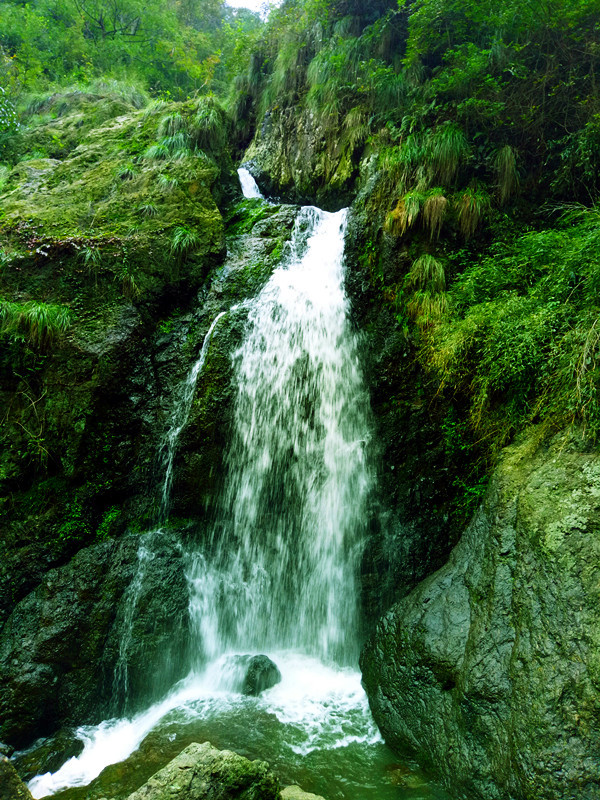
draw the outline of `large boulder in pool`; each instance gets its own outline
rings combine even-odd
[[[192,743],[165,767],[150,778],[146,784],[129,796],[129,800],[280,800],[280,788],[278,780],[270,771],[267,763],[260,761],[251,761],[231,751],[219,751],[206,742],[202,744]]]
[[[257,696],[262,692],[274,686],[281,681],[282,677],[278,668],[274,662],[265,655],[256,655],[249,658],[245,675],[241,690],[243,694],[251,696]]]

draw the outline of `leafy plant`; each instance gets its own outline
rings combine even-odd
[[[200,240],[198,233],[185,226],[178,226],[174,228],[171,240],[171,252],[175,255],[182,257],[199,244]]]
[[[0,334],[9,336],[15,339],[26,341],[35,347],[42,349],[51,345],[70,327],[72,317],[70,309],[64,306],[54,304],[38,303],[34,301],[19,303],[2,300],[0,304]]]

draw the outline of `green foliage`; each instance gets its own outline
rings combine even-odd
[[[489,195],[486,190],[478,186],[473,187],[469,187],[456,195],[454,199],[454,204],[457,212],[459,227],[465,238],[467,239],[473,236],[483,218],[490,209],[491,203]]]
[[[96,538],[99,540],[107,540],[114,534],[120,517],[121,517],[121,511],[119,507],[113,506],[104,513],[96,532]]]
[[[9,150],[11,142],[19,129],[19,123],[16,108],[4,88],[0,85],[0,158]]]
[[[175,255],[183,257],[197,246],[200,242],[200,238],[197,232],[185,226],[178,226],[174,228],[171,240],[171,252]]]
[[[598,333],[600,274],[600,220],[596,211],[577,209],[567,214],[558,228],[525,235],[496,254],[472,262],[451,288],[448,311],[438,324],[428,331],[424,357],[438,377],[441,387],[463,392],[469,399],[471,425],[496,448],[505,443],[513,431],[536,419],[563,425],[577,421],[595,439],[600,433],[600,408],[597,401],[597,388],[600,375],[600,337]]]
[[[190,133],[193,142],[198,149],[209,152],[221,149],[227,140],[227,132],[228,128],[226,112],[217,100],[211,96],[199,100]]]
[[[0,305],[0,334],[18,341],[24,341],[36,348],[43,349],[52,345],[71,325],[72,315],[70,309],[64,306],[30,301],[22,303],[1,300]]]
[[[87,540],[90,536],[90,528],[80,500],[76,499],[71,502],[65,510],[62,522],[57,531],[57,538],[62,541],[72,541],[79,542]]]

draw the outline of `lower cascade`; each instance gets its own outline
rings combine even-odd
[[[333,214],[309,206],[300,210],[288,251],[258,296],[249,303],[245,339],[232,356],[236,388],[231,439],[225,459],[225,477],[214,521],[204,541],[186,547],[191,639],[189,673],[158,702],[139,714],[79,728],[76,735],[85,743],[82,753],[54,773],[36,776],[28,785],[36,798],[92,782],[106,766],[128,758],[152,731],[175,756],[187,742],[206,740],[269,761],[289,783],[309,773],[330,770],[330,781],[311,787],[327,796],[361,800],[399,797],[397,787],[365,786],[366,774],[391,768],[392,760],[371,717],[358,669],[359,625],[357,575],[364,542],[373,471],[369,461],[369,404],[357,354],[357,337],[349,324],[343,265],[346,209]],[[182,389],[161,457],[165,476],[161,491],[161,525],[166,518],[173,475],[174,453],[212,337],[218,336],[217,316],[209,330],[200,355]],[[267,677],[253,684],[247,676],[248,664],[267,664]],[[127,674],[121,661],[115,683],[127,688]],[[152,555],[143,549],[137,581],[143,580],[143,564]],[[136,586],[132,585],[131,616],[135,614]],[[129,640],[121,645],[125,656]]]

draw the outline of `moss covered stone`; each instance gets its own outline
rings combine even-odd
[[[250,761],[230,751],[219,751],[206,742],[202,744],[191,744],[163,769],[158,772],[141,788],[129,796],[130,800],[207,800],[280,800],[279,784],[277,778],[270,772],[267,763],[259,761]]]
[[[499,800],[586,800],[600,793],[600,764],[597,756],[600,746],[600,640],[598,622],[600,599],[600,474],[597,449],[585,445],[575,435],[562,435],[545,443],[537,431],[505,451],[481,508],[445,566],[426,580],[384,616],[362,656],[364,681],[375,717],[390,745],[411,750],[441,776],[454,795]]]

